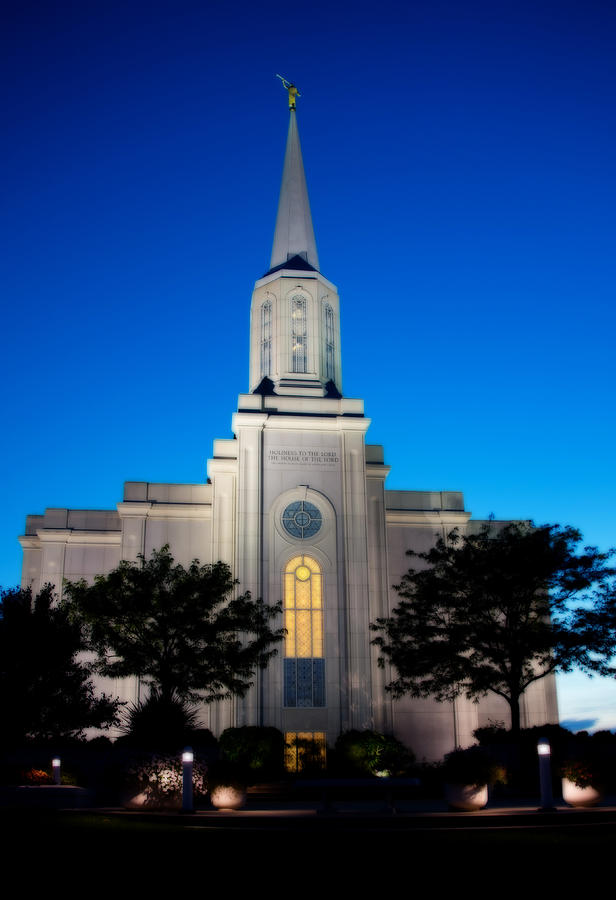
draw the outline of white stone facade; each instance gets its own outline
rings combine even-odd
[[[240,395],[232,426],[235,439],[214,441],[213,456],[208,462],[208,483],[199,485],[127,483],[116,512],[48,509],[44,515],[29,516],[22,542],[24,557],[22,583],[35,589],[51,581],[61,593],[63,581],[107,573],[123,559],[133,560],[168,543],[178,563],[227,561],[243,590],[277,604],[291,588],[304,598],[300,575],[284,575],[290,564],[305,573],[313,604],[313,651],[291,652],[288,644],[261,674],[246,697],[203,707],[203,723],[217,734],[230,725],[271,724],[286,733],[324,733],[330,745],[343,730],[371,728],[395,734],[421,758],[437,759],[457,745],[472,744],[472,730],[493,720],[509,721],[505,704],[496,697],[474,704],[462,699],[448,705],[429,700],[391,700],[385,689],[388,671],[378,668],[369,625],[378,617],[388,615],[398,599],[393,587],[408,568],[407,549],[427,550],[438,535],[470,527],[461,492],[385,491],[387,471],[381,447],[365,443],[369,423],[360,400],[342,397],[338,292],[319,272],[294,110],[292,110],[271,271],[255,283],[251,314],[250,393]],[[537,682],[522,700],[522,725],[558,721],[554,679]],[[125,699],[137,699],[140,688],[134,680],[104,686],[115,690]],[[307,614],[297,599],[297,621]]]

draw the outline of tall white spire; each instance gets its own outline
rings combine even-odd
[[[282,266],[289,260],[296,256],[300,256],[314,269],[319,270],[319,264],[309,202],[296,118],[295,108],[291,106],[289,127],[273,246],[270,266],[270,270]]]
[[[251,310],[250,391],[266,398],[270,395],[330,400],[341,398],[341,369],[339,300],[336,287],[320,273],[296,119],[295,100],[299,93],[295,85],[279,76],[289,94],[290,119],[270,270],[255,283]]]

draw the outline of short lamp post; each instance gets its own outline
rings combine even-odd
[[[182,813],[191,813],[194,811],[193,802],[193,767],[194,755],[191,747],[186,747],[182,754]]]
[[[539,767],[541,802],[540,811],[552,811],[555,809],[553,800],[551,774],[551,750],[549,742],[546,738],[540,738],[537,747]]]
[[[61,785],[61,762],[60,758],[52,758],[52,771],[53,781],[55,785]]]

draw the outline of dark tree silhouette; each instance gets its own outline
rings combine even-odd
[[[252,600],[249,593],[233,596],[236,584],[226,563],[202,565],[195,559],[188,568],[175,563],[167,545],[147,559],[140,555],[138,563],[124,561],[108,575],[97,577],[91,586],[85,582],[67,583],[64,590],[73,616],[83,624],[92,649],[97,652],[97,671],[108,676],[138,676],[151,686],[163,703],[170,703],[175,698],[192,702],[217,700],[234,695],[244,695],[252,683],[256,667],[264,667],[276,652],[275,645],[284,636],[284,628],[272,629],[269,622],[281,613],[280,606],[267,606],[259,600]]]
[[[4,744],[19,743],[26,739],[45,740],[81,737],[86,728],[105,728],[116,722],[119,703],[106,696],[97,697],[90,679],[92,668],[79,656],[85,647],[79,625],[69,619],[66,609],[54,602],[53,586],[47,584],[33,600],[30,588],[2,591],[0,607],[0,705]]]
[[[568,671],[576,666],[590,673],[613,674],[608,661],[615,648],[614,627],[610,633],[608,614],[601,615],[600,599],[614,609],[614,569],[607,565],[614,552],[602,553],[590,546],[577,553],[582,534],[570,527],[516,523],[501,527],[489,522],[476,534],[461,535],[455,530],[426,553],[407,552],[425,565],[410,569],[396,589],[402,599],[389,618],[378,619],[371,627],[381,634],[373,641],[383,653],[378,664],[393,663],[395,676],[387,688],[396,698],[406,694],[418,697],[433,696],[441,702],[463,695],[475,699],[491,691],[505,699],[510,706],[512,731],[520,731],[520,697],[530,684],[557,670]]]

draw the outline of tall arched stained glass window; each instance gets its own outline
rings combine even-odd
[[[294,295],[291,299],[291,349],[292,371],[298,373],[305,373],[307,369],[307,305],[305,297],[298,295]]]
[[[329,303],[325,303],[323,308],[325,351],[325,377],[329,380],[335,380],[334,357],[335,352],[334,341],[334,315],[332,307]]]
[[[260,373],[262,378],[271,374],[271,369],[272,321],[272,306],[270,301],[265,301],[261,307],[261,333],[260,356]]]
[[[284,702],[286,707],[325,707],[324,648],[323,621],[323,579],[318,562],[310,556],[298,555],[290,560],[285,568],[283,593],[284,597],[284,624],[287,631],[285,640],[284,679]]]

